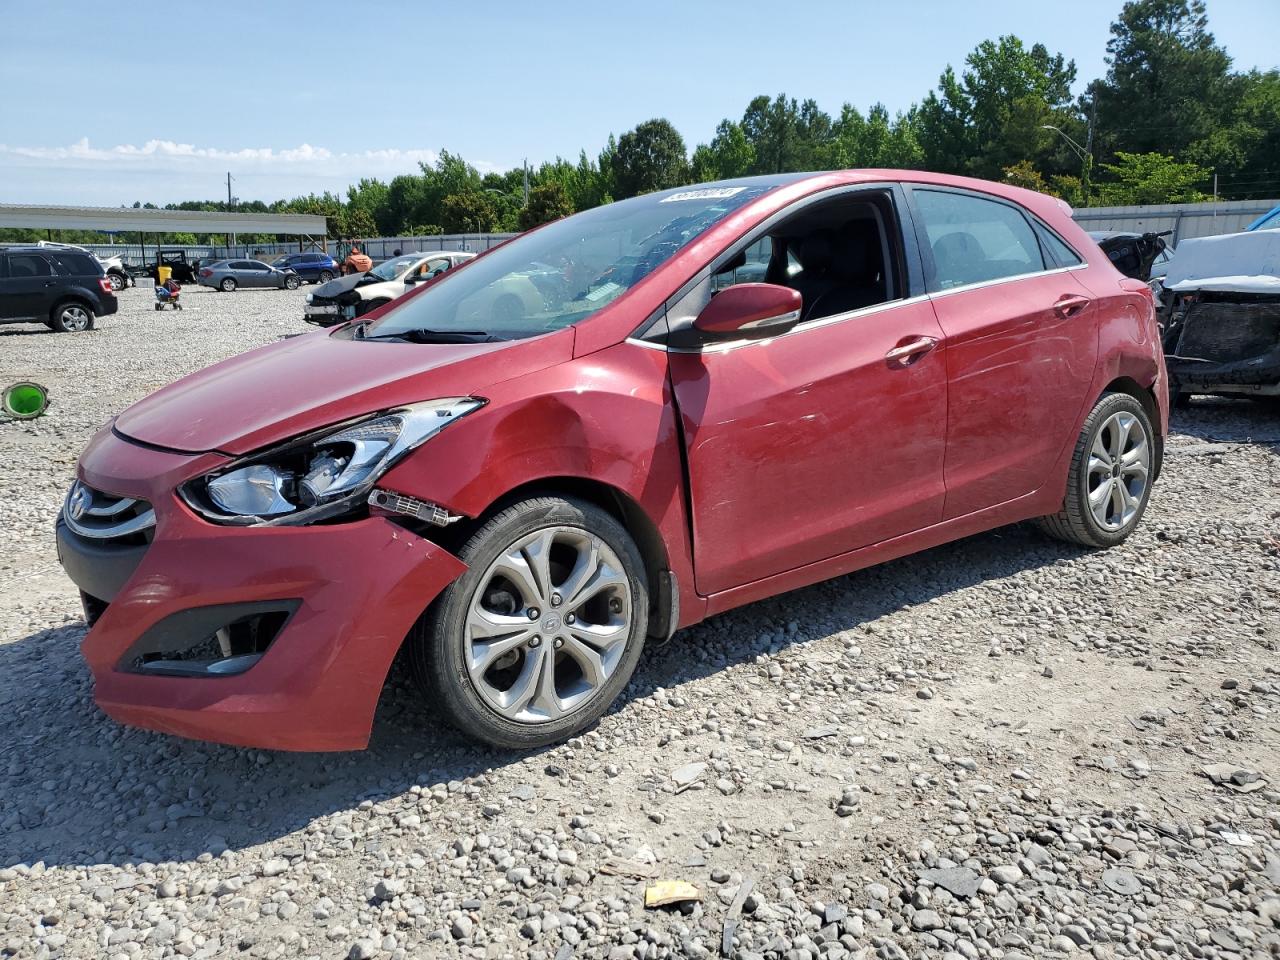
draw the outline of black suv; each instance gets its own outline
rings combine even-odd
[[[96,318],[117,312],[118,301],[100,263],[89,254],[77,251],[35,247],[12,247],[0,250],[0,323],[42,322],[57,332],[79,332],[92,329]]]

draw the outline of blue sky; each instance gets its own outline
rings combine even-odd
[[[833,114],[848,100],[863,109],[879,99],[896,112],[925,95],[947,62],[958,65],[978,41],[1010,32],[1076,60],[1081,85],[1103,72],[1108,28],[1123,0],[968,0],[699,2],[378,2],[359,5],[316,0],[235,4],[170,2],[117,18],[98,2],[6,3],[0,46],[0,202],[114,204],[225,196],[225,172],[233,172],[238,197],[266,200],[344,186],[365,174],[388,178],[447,148],[486,170],[599,150],[607,138],[653,116],[667,116],[692,146],[710,138],[721,117],[739,117],[749,99],[759,93],[812,97]],[[1280,0],[1208,0],[1211,28],[1241,68],[1277,66]]]

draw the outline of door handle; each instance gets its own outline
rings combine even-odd
[[[1065,319],[1072,317],[1081,312],[1091,302],[1088,298],[1077,295],[1064,295],[1055,302],[1054,309],[1059,316]]]
[[[904,366],[908,365],[913,359],[933,349],[937,343],[937,339],[930,337],[920,337],[915,340],[889,350],[885,355],[885,359],[891,363],[897,362]]]

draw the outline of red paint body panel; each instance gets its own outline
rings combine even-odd
[[[538,338],[502,343],[454,344],[420,344],[407,351],[401,343],[350,340],[333,336],[336,331],[315,331],[236,356],[169,385],[127,409],[115,422],[120,432],[150,444],[183,451],[221,451],[239,455],[349,418],[411,402],[469,394],[490,383],[570,357],[574,332],[570,329]]]
[[[157,534],[136,572],[86,636],[81,649],[95,676],[95,700],[114,719],[137,726],[231,744],[295,750],[343,750],[364,748],[387,671],[405,635],[430,600],[466,568],[444,550],[380,518],[330,526],[243,529],[214,526],[199,519],[172,496],[174,485],[221,462],[217,454],[194,458],[137,447],[104,431],[93,440],[81,460],[80,478],[95,487],[150,499],[157,511]],[[115,669],[125,653],[141,634],[166,616],[191,607],[224,603],[298,598],[303,603],[260,661],[249,671],[238,676],[196,678],[146,676]],[[352,571],[377,571],[372,577]]]
[[[1074,426],[1095,398],[1088,396],[1097,360],[1098,310],[1093,303],[1071,317],[1057,316],[1052,305],[1064,296],[1084,294],[1071,271],[1059,271],[933,297],[933,304],[946,337],[949,390],[945,518],[954,518],[1024,496],[1045,484],[1063,445],[1075,443]]]
[[[738,605],[1061,507],[1071,453],[1083,419],[1100,393],[1119,380],[1150,392],[1161,436],[1168,425],[1167,382],[1150,295],[1121,278],[1060,202],[1016,187],[921,172],[869,170],[820,174],[781,184],[707,231],[609,305],[569,330],[508,343],[447,345],[354,342],[331,330],[295,338],[239,356],[165,388],[123,413],[115,426],[143,446],[103,429],[80,460],[80,478],[100,491],[148,499],[157,510],[155,537],[135,572],[83,641],[103,709],[126,723],[222,742],[289,749],[344,749],[364,746],[390,661],[417,617],[465,568],[446,550],[380,517],[305,527],[224,527],[195,516],[176,496],[176,486],[239,455],[361,415],[416,401],[471,394],[488,402],[426,442],[381,478],[378,485],[478,519],[517,489],[609,490],[636,512],[677,585],[681,627]],[[813,194],[839,186],[896,182],[969,188],[1019,203],[1049,224],[1087,260],[1082,267],[912,298],[752,343],[681,353],[628,339],[715,258],[768,217]],[[206,604],[288,599],[302,603],[261,661],[240,676],[201,679],[138,675],[117,670],[121,657],[147,628],[172,613]],[[923,338],[937,341],[903,363],[885,354]],[[1089,302],[1067,317],[1054,309],[1066,294]]]
[[[929,302],[915,301],[722,352],[672,353],[671,369],[688,449],[698,593],[709,595],[933,524],[942,518],[947,395],[945,350],[935,349],[907,365],[886,361],[885,354],[897,345],[925,336],[943,337]]]
[[[501,384],[488,392],[489,405],[465,418],[466,430],[447,430],[431,441],[431,457],[409,458],[386,475],[379,486],[441,504],[452,511],[478,517],[508,491],[540,481],[562,478],[589,480],[622,493],[643,511],[664,542],[668,568],[675,574],[680,591],[680,626],[695,622],[703,616],[695,589],[683,491],[684,475],[665,353],[626,343]]]

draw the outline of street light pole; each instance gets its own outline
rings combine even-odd
[[[1092,161],[1091,153],[1093,134],[1093,119],[1091,115],[1088,131],[1087,141],[1090,147],[1083,147],[1061,129],[1053,125],[1041,125],[1040,129],[1054,131],[1063,138],[1080,158],[1082,162],[1081,181],[1082,202],[1087,205],[1089,196]]]

